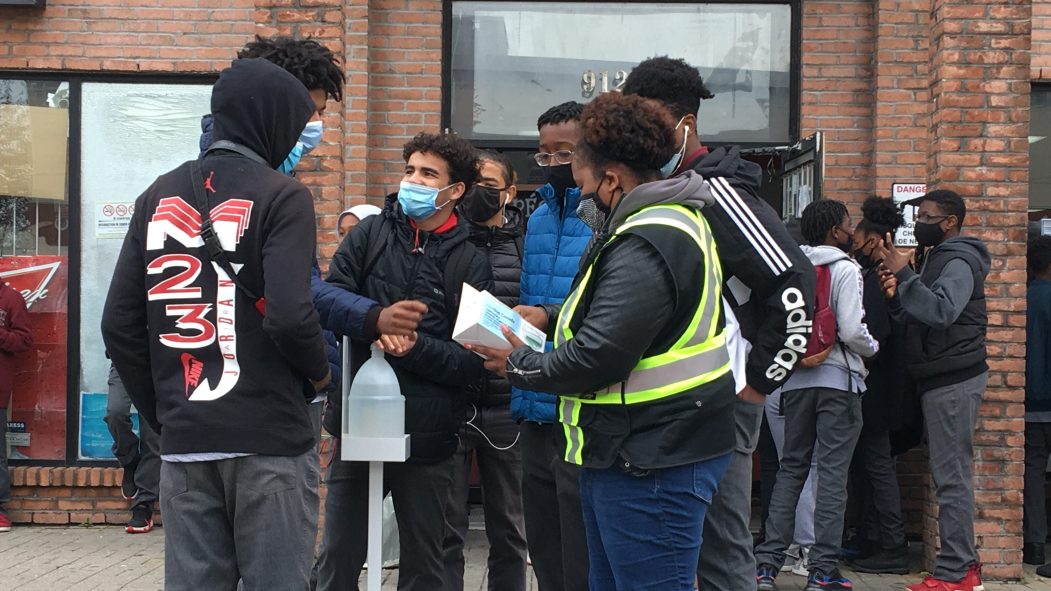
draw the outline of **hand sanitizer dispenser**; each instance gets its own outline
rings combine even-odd
[[[343,410],[344,437],[399,438],[405,435],[405,401],[396,375],[380,350],[373,346],[371,356],[358,371],[349,389],[345,391]]]

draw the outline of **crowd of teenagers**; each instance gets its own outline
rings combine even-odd
[[[915,253],[893,245],[903,215],[889,199],[869,198],[858,221],[835,199],[816,200],[803,211],[795,236],[759,196],[760,170],[735,148],[705,148],[698,139],[700,102],[711,96],[696,68],[668,56],[648,59],[631,70],[620,92],[604,93],[586,105],[564,102],[539,115],[537,163],[545,175],[535,212],[514,211],[518,180],[509,158],[448,133],[419,133],[403,146],[404,177],[382,206],[358,205],[341,213],[334,229],[340,243],[324,274],[317,261],[314,198],[293,174],[299,159],[320,144],[325,102],[342,100],[343,74],[332,52],[313,41],[278,37],[250,42],[214,85],[197,158],[157,178],[138,199],[104,307],[102,333],[112,364],[108,418],[132,511],[128,532],[149,532],[157,500],[164,517],[166,589],[355,589],[366,560],[368,469],[364,464],[334,460],[322,476],[318,451],[322,428],[338,438],[341,432],[341,372],[356,373],[375,347],[384,352],[400,383],[412,453],[407,463],[386,465],[383,487],[392,496],[400,539],[399,590],[462,591],[471,461],[477,460],[488,541],[488,585],[492,591],[525,591],[529,560],[541,591],[773,590],[783,569],[804,574],[807,590],[852,588],[837,566],[844,560],[860,572],[908,572],[908,555],[894,457],[926,436],[939,507],[940,550],[932,573],[909,590],[974,591],[983,588],[973,529],[972,440],[987,377],[985,279],[991,260],[983,243],[965,234],[966,202],[950,190],[931,191],[918,200]],[[1041,363],[1027,366],[1026,557],[1042,562],[1046,532],[1042,486],[1051,440],[1051,383],[1047,366],[1051,295],[1047,239],[1031,245],[1030,337],[1043,339]],[[462,346],[451,339],[462,284],[490,292],[548,335],[546,351],[534,351],[505,330],[508,349]],[[32,341],[0,286],[0,373]],[[757,542],[752,537],[752,456],[758,446],[763,460],[762,528]],[[318,547],[319,484],[328,484]],[[132,403],[143,419],[138,437],[130,426]],[[0,469],[0,506],[10,488]]]

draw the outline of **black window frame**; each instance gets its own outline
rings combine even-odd
[[[54,460],[34,459],[9,459],[10,466],[73,467],[95,467],[118,466],[116,460],[79,459],[78,454],[80,430],[80,366],[81,344],[80,340],[81,270],[81,193],[82,87],[84,83],[110,83],[212,85],[218,80],[218,73],[193,73],[179,74],[124,72],[93,73],[72,71],[21,69],[0,69],[0,79],[65,82],[69,83],[69,130],[67,150],[67,163],[69,224],[68,279],[66,354],[66,434],[65,459]]]
[[[37,8],[42,9],[46,7],[46,0],[0,0],[0,8],[7,7],[32,8]]]
[[[691,0],[662,0],[663,2],[681,4],[744,4],[767,5],[789,5],[792,22],[790,34],[789,111],[789,146],[800,141],[802,64],[801,60],[802,20],[801,0],[710,0],[704,3]],[[452,9],[455,2],[465,0],[443,0],[442,13],[441,128],[451,129],[452,113]],[[536,150],[536,140],[472,140],[473,144],[482,149],[494,149],[504,151],[515,151]],[[734,145],[744,148],[761,148],[783,145],[778,142],[704,142],[711,147]],[[625,4],[650,4],[645,0],[609,0]],[[529,0],[535,2],[562,4],[561,0]],[[520,0],[487,0],[493,4],[497,4]]]

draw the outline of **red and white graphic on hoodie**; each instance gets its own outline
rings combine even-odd
[[[152,260],[145,269],[148,275],[163,274],[174,268],[182,270],[159,282],[147,291],[148,301],[173,301],[165,305],[166,315],[174,317],[177,331],[159,335],[160,343],[172,349],[187,350],[202,349],[218,342],[223,360],[223,370],[219,382],[214,385],[202,378],[203,364],[190,353],[182,355],[187,398],[194,401],[206,401],[218,399],[231,391],[240,377],[235,326],[236,285],[218,265],[209,260],[218,278],[215,302],[202,302],[202,287],[194,285],[203,267],[202,259],[187,253],[166,253]],[[199,212],[179,196],[161,198],[147,226],[146,252],[163,250],[167,239],[174,239],[186,248],[198,249],[204,246],[201,230],[202,222]],[[215,233],[224,250],[231,253],[247,230],[253,202],[241,199],[229,199],[211,209],[210,216]],[[242,265],[232,264],[236,273]]]

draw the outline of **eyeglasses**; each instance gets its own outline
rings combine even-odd
[[[939,221],[951,216],[945,215],[931,216],[924,214],[924,215],[916,217],[915,221],[922,223],[930,223],[933,221],[937,220]]]
[[[551,166],[553,159],[555,164],[560,165],[570,164],[573,160],[574,152],[569,150],[561,150],[551,153],[539,152],[534,154],[534,159],[539,166],[544,167]]]

